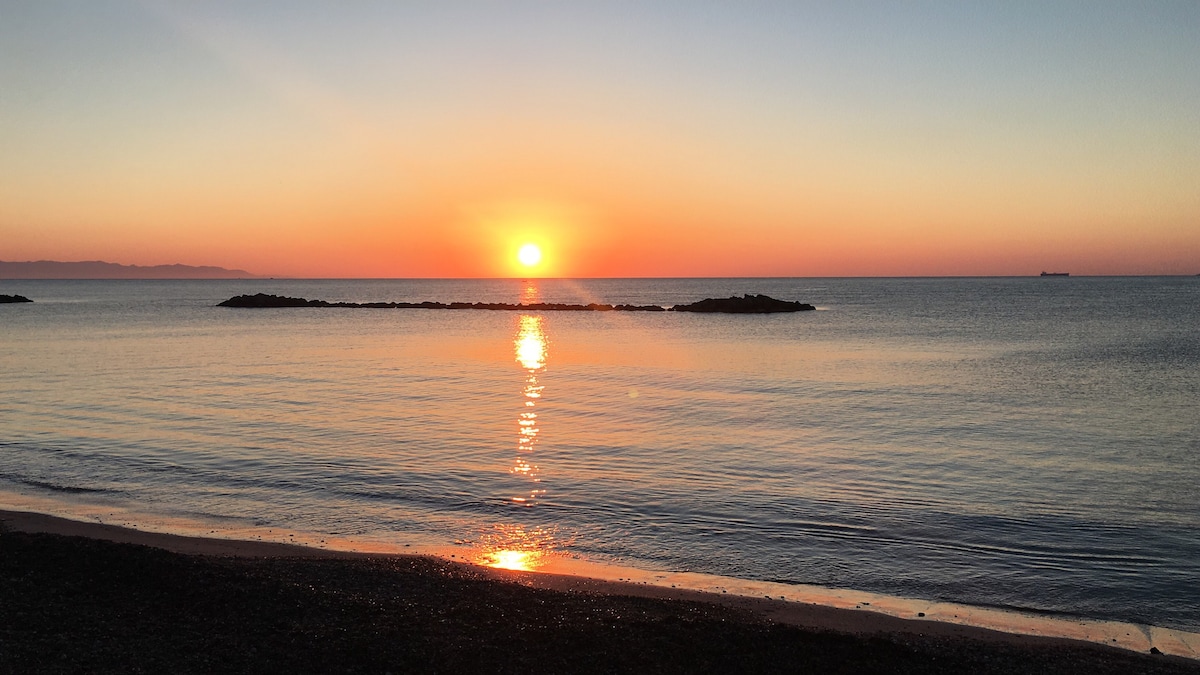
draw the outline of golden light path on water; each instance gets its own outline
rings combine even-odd
[[[530,461],[536,448],[539,432],[536,407],[544,388],[538,381],[538,374],[545,366],[547,352],[545,335],[542,328],[544,317],[532,315],[521,315],[515,345],[517,361],[528,371],[523,390],[523,409],[518,416],[517,456],[510,473],[523,475],[535,484],[527,495],[512,496],[513,503],[529,506],[544,491],[535,486],[540,483],[539,468]]]
[[[521,410],[518,415],[516,457],[509,472],[527,481],[527,490],[508,498],[511,504],[532,509],[545,491],[541,486],[540,468],[535,462],[533,456],[537,448],[539,430],[537,406],[543,395],[544,387],[537,378],[546,368],[549,352],[543,315],[522,314],[517,317],[516,335],[513,342],[516,361],[525,372]],[[517,523],[498,523],[481,536],[482,562],[493,567],[517,570],[530,570],[537,569],[545,555],[554,548],[555,538],[548,528],[528,526]],[[536,283],[528,282],[523,289],[521,302],[525,304],[540,301]]]

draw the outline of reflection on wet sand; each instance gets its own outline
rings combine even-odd
[[[539,431],[537,407],[543,396],[544,386],[539,383],[539,375],[544,372],[548,358],[548,342],[545,331],[545,318],[539,315],[523,314],[518,316],[514,343],[515,361],[526,371],[522,395],[521,411],[518,415],[516,457],[508,472],[524,480],[525,490],[507,499],[511,504],[531,509],[546,492],[541,487],[541,470],[532,457],[537,449]],[[550,528],[529,526],[517,523],[495,524],[492,530],[481,535],[482,562],[490,566],[507,569],[530,570],[538,568],[545,554],[555,546],[555,536]],[[531,282],[523,289],[521,301],[527,303],[539,301],[537,285]]]
[[[546,555],[561,543],[557,541],[553,528],[529,527],[518,524],[496,524],[491,531],[482,535],[480,542],[482,564],[498,568],[527,571],[535,570],[543,566]]]

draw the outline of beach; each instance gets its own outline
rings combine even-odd
[[[1018,635],[952,624],[898,618],[870,612],[556,575],[494,569],[428,557],[349,553],[275,543],[183,537],[21,512],[0,512],[0,670],[11,672],[155,671],[458,672],[621,672],[916,672],[1200,673],[1200,662],[1172,656],[1144,654],[1077,641]]]

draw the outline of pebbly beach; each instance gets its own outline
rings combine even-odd
[[[1011,634],[967,626],[896,618],[874,613],[692,591],[490,568],[423,556],[361,554],[274,543],[186,537],[11,511],[0,515],[0,672],[272,672],[529,672],[535,669],[564,672],[721,672],[1034,673],[1197,673],[1200,662],[1162,654],[1145,654],[1077,641]]]

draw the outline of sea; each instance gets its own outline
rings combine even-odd
[[[646,570],[695,572],[745,580],[808,585],[1200,632],[1200,277],[1036,277],[988,278],[445,280],[0,280],[0,293],[25,295],[35,302],[0,306],[0,505],[168,531],[284,536],[326,546],[446,546],[465,559],[536,568],[539,560],[566,558]],[[817,311],[764,315],[335,308],[233,309],[215,306],[233,295],[259,292],[332,301],[550,302],[672,305],[751,292],[814,304]]]

